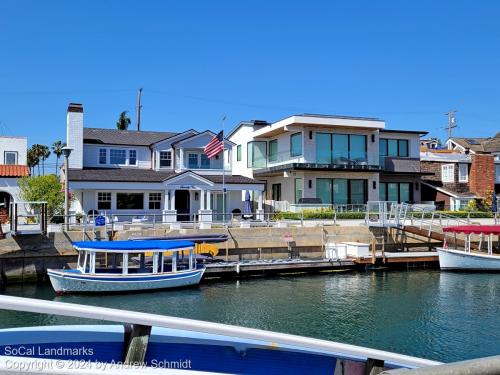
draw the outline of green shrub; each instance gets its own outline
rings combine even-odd
[[[335,216],[335,211],[330,208],[321,208],[319,209],[306,209],[301,212],[278,212],[273,215],[273,220],[301,220],[302,218],[305,220],[320,219],[329,220],[333,220]],[[336,217],[339,219],[365,219],[365,212],[338,212]]]

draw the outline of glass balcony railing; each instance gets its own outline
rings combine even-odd
[[[330,166],[333,168],[360,169],[378,169],[379,165],[370,164],[367,158],[366,154],[360,153],[352,154],[351,156],[334,153],[328,156],[322,155],[318,158],[317,157],[312,160],[308,160],[302,155],[293,156],[288,152],[281,152],[283,153],[271,154],[266,157],[262,156],[253,159],[251,166],[255,170],[268,168],[285,164],[296,163],[304,163],[315,164],[319,166]]]

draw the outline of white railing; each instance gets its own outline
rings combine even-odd
[[[329,341],[263,330],[203,321],[122,310],[94,306],[90,307],[83,305],[0,295],[0,309],[36,313],[64,316],[124,323],[155,327],[160,327],[198,332],[266,342],[269,347],[276,347],[276,344],[306,348],[310,350],[323,351],[331,355],[353,356],[364,359],[370,358],[377,359],[393,364],[411,367],[434,366],[442,363],[434,361],[347,344],[338,343]]]

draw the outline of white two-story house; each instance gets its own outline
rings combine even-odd
[[[27,165],[27,137],[20,137],[2,136],[0,139],[0,208],[4,208],[8,211],[11,203],[15,201],[20,201],[20,190],[18,184],[18,179],[29,175],[29,169]],[[24,209],[22,206],[20,209]]]
[[[102,214],[116,218],[153,214],[159,215],[156,219],[170,222],[199,220],[203,221],[222,220],[223,206],[227,214],[243,212],[246,191],[251,191],[253,196],[258,197],[252,210],[258,213],[262,212],[262,196],[265,187],[264,183],[248,177],[232,173],[232,142],[225,140],[225,151],[214,158],[210,159],[202,151],[215,135],[212,131],[200,132],[192,129],[180,132],[123,131],[112,129],[83,127],[83,105],[71,103],[68,108],[67,121],[67,145],[73,150],[69,158],[69,187],[74,197],[70,213]],[[226,192],[225,203],[223,199],[224,188]]]
[[[386,130],[384,121],[372,118],[304,114],[291,116],[277,122],[255,121],[240,122],[227,137],[233,144],[233,173],[240,174],[248,177],[266,181],[266,202],[276,208],[293,210],[298,207],[314,206],[318,207],[334,205],[347,208],[362,205],[369,201],[386,200],[402,202],[420,202],[420,137],[428,132]]]

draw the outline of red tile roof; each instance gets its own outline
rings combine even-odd
[[[27,166],[23,165],[0,165],[0,177],[19,177],[28,176],[29,174],[29,170]]]

